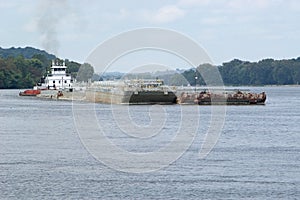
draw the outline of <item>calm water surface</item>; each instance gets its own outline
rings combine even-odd
[[[92,157],[82,144],[76,131],[72,113],[72,102],[51,100],[44,100],[28,97],[18,97],[18,90],[0,90],[0,199],[7,199],[123,199],[294,199],[300,199],[300,87],[262,87],[264,88],[249,88],[255,92],[266,91],[268,98],[265,106],[228,106],[224,128],[216,146],[205,159],[199,159],[198,154],[203,138],[203,129],[207,128],[205,122],[210,116],[210,106],[185,106],[185,110],[200,108],[200,124],[199,133],[191,146],[180,159],[163,169],[155,172],[136,174],[116,171],[106,166]],[[145,140],[141,143],[136,143],[126,136],[116,137],[119,133],[113,122],[111,107],[107,105],[97,104],[96,107],[99,121],[102,125],[108,137],[115,137],[115,142],[123,148],[134,151],[145,151],[154,149],[171,138],[174,132],[172,129],[178,125],[180,119],[177,115],[179,106],[164,106],[168,114],[175,115],[165,123],[166,134],[158,137],[157,141]],[[130,106],[132,119],[143,124],[149,123],[148,111],[151,106]]]

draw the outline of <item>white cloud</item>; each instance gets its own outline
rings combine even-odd
[[[193,7],[203,8],[208,6],[212,9],[221,10],[219,9],[224,10],[228,9],[238,11],[244,11],[256,9],[264,9],[275,4],[282,2],[282,0],[214,0],[216,1],[210,0],[179,0],[177,4],[178,6],[186,8],[195,8]],[[287,2],[291,0],[286,0]],[[295,1],[297,0],[293,0],[291,1]]]
[[[101,19],[105,21],[110,21],[110,22],[114,21],[115,22],[123,20],[129,19],[132,13],[128,11],[128,10],[124,8],[120,8],[120,9],[116,11],[104,12],[100,14],[99,14],[97,10],[96,10],[94,14],[95,15],[94,19],[95,18]]]
[[[217,25],[229,23],[228,22],[229,19],[225,16],[220,16],[218,17],[210,17],[202,18],[201,23],[207,25]]]
[[[174,5],[170,5],[160,8],[159,10],[155,12],[144,12],[144,16],[146,19],[146,20],[151,22],[154,23],[160,24],[172,22],[185,16],[185,11]]]
[[[211,4],[214,1],[210,0],[179,0],[178,3],[179,6],[203,6]],[[215,2],[217,2],[216,0]]]
[[[229,8],[240,10],[257,9],[262,9],[267,8],[270,4],[271,3],[270,0],[229,0],[225,2]]]

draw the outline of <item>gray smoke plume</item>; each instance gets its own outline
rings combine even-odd
[[[41,34],[42,45],[45,50],[54,54],[58,54],[59,44],[58,34],[59,30],[59,26],[61,22],[66,15],[68,7],[67,2],[67,0],[44,0],[39,3],[37,10],[38,9],[39,14],[38,19],[37,25],[39,33]]]

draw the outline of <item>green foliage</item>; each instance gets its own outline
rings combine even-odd
[[[41,81],[40,79],[46,72],[46,68],[50,66],[50,61],[55,58],[55,56],[44,51],[30,47],[20,48],[14,48],[14,47],[7,49],[2,49],[0,46],[0,88],[3,89],[29,88]]]
[[[300,84],[300,57],[296,59],[282,60],[265,59],[258,62],[251,62],[243,61],[236,59],[218,66],[219,71],[225,85],[277,85],[296,84]],[[202,76],[207,79],[208,79],[211,73],[204,73],[207,71],[212,70],[211,66],[207,65],[202,65],[197,68],[202,74],[198,84],[205,85]],[[184,72],[183,75],[188,81],[191,85],[195,85],[195,74],[195,70],[191,69]],[[198,73],[196,73],[197,76],[200,77]]]
[[[43,71],[42,63],[40,60],[36,59],[26,59],[22,56],[18,56],[15,58],[11,57],[5,58],[0,58],[0,89],[9,89],[26,88],[30,88],[34,85],[39,82],[41,75]]]
[[[94,69],[90,64],[86,63],[85,63],[81,65],[77,74],[77,81],[82,82],[88,82],[92,77],[94,73]]]
[[[39,61],[40,63],[41,61],[42,67],[44,70],[45,73],[46,71],[46,70],[51,64],[51,60],[53,60],[56,58],[49,60],[51,59],[46,58],[48,57],[42,54],[36,54],[32,56],[32,59],[35,59]]]
[[[170,77],[169,85],[177,85],[175,86],[187,85],[188,83],[186,79],[183,75],[177,73],[173,75]]]
[[[67,69],[69,74],[70,73],[72,77],[76,78],[77,74],[77,72],[78,72],[81,65],[82,64],[73,61],[69,61],[67,58],[66,62],[66,66],[68,67]]]

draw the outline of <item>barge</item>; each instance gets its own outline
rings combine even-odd
[[[100,81],[92,83],[86,90],[86,100],[94,102],[104,103],[121,104],[174,104],[178,101],[174,91],[169,88],[169,87],[164,85],[162,80],[156,79],[133,79],[135,80],[105,81]]]
[[[198,93],[190,93],[182,92],[178,97],[178,103],[181,104],[188,104],[209,105],[264,105],[266,100],[266,96],[265,92],[259,93],[253,93],[248,91],[234,90],[209,90],[205,89]]]
[[[41,90],[39,89],[29,89],[22,92],[19,92],[19,96],[36,96],[40,94],[41,92]]]
[[[51,73],[48,73],[43,82],[32,89],[29,89],[19,93],[20,96],[35,96],[45,98],[71,100],[83,100],[97,103],[120,104],[184,104],[207,105],[264,105],[266,100],[266,95],[264,92],[260,93],[252,93],[247,91],[235,90],[225,90],[203,89],[200,91],[196,89],[192,90],[185,88],[180,89],[175,87],[166,86],[161,79],[141,79],[109,81],[100,81],[85,83],[77,83],[66,73],[67,67],[64,62],[61,64],[52,60]]]

